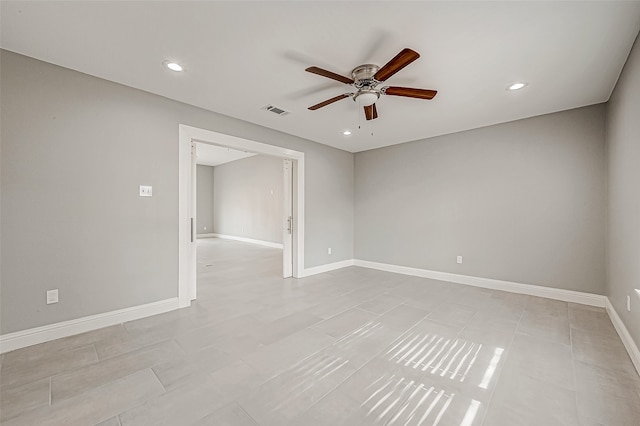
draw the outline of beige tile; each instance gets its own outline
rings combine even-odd
[[[514,336],[517,326],[517,322],[510,320],[506,320],[501,317],[484,316],[484,313],[479,312],[465,328],[460,332],[460,337],[486,345],[501,347],[506,350],[509,347]]]
[[[51,378],[51,404],[57,404],[61,401],[83,393],[141,370],[151,368],[160,363],[170,360],[177,360],[184,359],[184,353],[173,340],[143,348],[139,350],[115,357],[68,372],[57,375]]]
[[[378,321],[375,320],[370,322],[342,337],[325,350],[335,352],[348,359],[351,365],[358,369],[379,354],[401,335],[401,333],[386,326]]]
[[[219,409],[195,423],[194,426],[258,426],[248,414],[240,407],[235,402]]]
[[[571,343],[570,338],[570,329],[568,315],[555,315],[551,314],[547,315],[543,313],[533,313],[529,311],[525,311],[516,330],[520,333],[568,345]]]
[[[203,418],[230,402],[230,398],[220,393],[216,388],[209,376],[203,376],[184,383],[179,387],[145,403],[120,414],[120,419],[122,426],[139,425],[180,425],[193,423]]]
[[[560,408],[551,411],[531,409],[526,409],[522,410],[501,402],[492,402],[488,408],[482,424],[488,426],[538,426],[543,425],[566,426],[585,426],[573,411],[565,412]]]
[[[320,323],[323,319],[317,316],[304,312],[297,312],[266,323],[264,325],[253,330],[252,334],[260,344],[267,345],[275,342],[315,324]]]
[[[248,394],[260,385],[264,383],[264,379],[251,367],[243,361],[236,361],[235,363],[211,373],[212,385],[224,395],[234,398]]]
[[[345,335],[357,329],[376,318],[377,314],[353,308],[317,324],[312,328],[326,334],[337,338]]]
[[[593,333],[601,334],[612,337],[617,337],[617,333],[606,311],[602,310],[594,310],[602,308],[587,309],[577,306],[581,305],[569,304],[569,318],[571,327]]]
[[[503,374],[510,376],[527,376],[561,387],[571,390],[576,390],[574,379],[573,363],[571,346],[517,333],[510,348]]]
[[[336,389],[328,394],[310,408],[310,409],[299,415],[290,422],[291,425],[318,426],[348,426],[359,425],[366,420],[366,412],[361,408],[359,403],[348,395]]]
[[[4,421],[11,418],[37,408],[41,407],[48,406],[50,401],[50,379],[46,378],[23,385],[13,387],[7,386],[0,387],[0,421]]]
[[[0,374],[0,386],[17,386],[35,381],[73,369],[97,362],[98,358],[95,349],[93,345],[87,345],[65,351],[61,350],[48,355],[43,355],[35,358],[28,356],[12,359],[10,362],[8,357],[6,363]]]
[[[210,346],[187,356],[170,359],[164,362],[160,362],[153,366],[153,370],[165,388],[170,391],[186,382],[190,382],[194,376],[202,376],[231,364],[234,362],[235,357],[221,350],[214,346]]]
[[[640,399],[635,395],[624,397],[603,393],[599,395],[597,394],[579,391],[577,397],[579,413],[586,418],[604,425],[611,426],[637,426],[640,418]]]
[[[334,343],[335,338],[315,330],[311,329],[306,329],[280,340],[246,356],[242,356],[241,359],[257,371],[263,378],[268,379],[285,370],[297,362],[309,356]]]
[[[640,378],[636,375],[631,375],[621,371],[597,367],[580,362],[575,362],[575,370],[577,386],[578,408],[583,416],[606,425],[618,425],[623,426],[637,424],[640,417]]]
[[[178,343],[187,353],[193,353],[207,347],[215,344],[217,340],[229,335],[244,335],[249,334],[252,330],[265,324],[252,315],[243,315],[225,321],[216,323],[205,327],[187,330],[175,338]]]
[[[202,325],[196,319],[203,315],[196,306],[177,310],[131,322],[125,323],[124,327],[126,332],[111,339],[98,341],[94,344],[100,360],[103,360],[130,352],[138,350],[144,347],[156,344],[173,339],[182,334],[193,330]]]
[[[121,426],[120,422],[118,417],[116,416],[104,421],[97,424],[94,426]]]
[[[135,407],[164,393],[164,389],[151,370],[147,369],[133,374],[122,379],[111,382],[101,387],[64,401],[54,406],[40,408],[29,412],[22,416],[17,417],[6,422],[4,426],[25,425],[53,426],[66,425],[92,425],[106,420],[131,407]]]
[[[392,425],[401,425],[414,426],[439,424],[444,425],[480,425],[486,408],[486,403],[477,400],[460,393],[441,386],[441,383],[431,383],[428,377],[411,387],[411,393],[399,406],[392,409],[392,414],[387,424]],[[380,417],[369,416],[372,420],[377,421]]]
[[[336,300],[331,300],[322,302],[317,304],[305,311],[309,313],[320,317],[324,319],[328,319],[333,317],[341,313],[353,308],[360,303],[358,301],[347,299],[343,299],[339,298]]]
[[[630,375],[638,375],[627,352],[619,338],[612,336],[590,333],[590,332],[577,329],[571,329],[573,355],[575,360],[595,366],[624,372]]]
[[[477,309],[456,303],[452,303],[446,302],[441,305],[434,311],[427,315],[428,319],[445,324],[462,327],[468,324],[477,312]]]
[[[358,305],[357,304],[357,308],[377,314],[382,314],[399,305],[405,302],[407,298],[401,296],[385,293],[364,302]]]
[[[494,290],[491,290],[478,287],[464,286],[458,289],[455,293],[455,297],[449,300],[448,303],[453,303],[473,308],[477,310],[489,302],[493,294]]]
[[[447,300],[446,296],[439,294],[434,295],[426,294],[422,294],[411,297],[408,297],[403,304],[413,308],[417,308],[426,313],[425,315],[435,310]]]
[[[477,307],[480,312],[481,313],[486,316],[492,316],[506,320],[519,321],[523,313],[529,298],[527,295],[517,294],[500,291],[493,291],[489,299]]]
[[[561,301],[538,297],[533,296],[529,296],[525,308],[526,312],[542,316],[549,316],[563,318],[568,318],[568,303]]]
[[[224,336],[219,339],[212,345],[208,348],[214,348],[235,358],[241,357],[250,353],[252,353],[267,345],[261,343],[257,333],[248,333],[246,334],[242,334],[234,335],[232,334]]]
[[[513,375],[509,376],[501,375],[484,421],[484,425],[529,425],[533,426],[542,425],[567,425],[576,426],[580,424],[578,417],[575,392],[527,376]]]
[[[332,353],[320,352],[297,363],[282,373],[260,386],[247,396],[239,398],[238,403],[259,425],[280,425],[288,423],[305,411],[336,387],[355,371],[348,360]]]
[[[406,304],[402,304],[379,316],[376,320],[383,324],[385,327],[402,332],[406,331],[415,325],[420,321],[427,316],[428,312],[422,309],[410,306]]]
[[[340,392],[348,395],[356,401],[362,411],[359,415],[364,417],[364,424],[385,424],[391,420],[394,414],[416,391],[420,385],[423,373],[416,369],[382,359],[375,359],[352,375],[343,383],[339,387]]]

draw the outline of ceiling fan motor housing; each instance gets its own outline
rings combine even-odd
[[[351,74],[354,81],[355,87],[359,89],[367,87],[373,89],[379,82],[373,78],[379,69],[378,65],[370,64],[365,64],[357,67],[353,70]]]
[[[380,95],[380,91],[375,88],[380,83],[374,79],[374,76],[379,69],[378,65],[370,64],[365,64],[357,67],[353,70],[351,74],[354,81],[354,86],[359,90],[353,95],[353,100],[362,106],[369,106],[376,102]]]

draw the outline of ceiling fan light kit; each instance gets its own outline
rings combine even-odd
[[[373,90],[359,90],[354,96],[354,101],[358,103],[359,106],[366,107],[372,105],[379,99],[380,92]]]
[[[310,107],[308,109],[315,110],[351,96],[357,104],[364,109],[366,119],[370,120],[378,118],[376,104],[381,94],[431,100],[438,92],[434,90],[389,86],[377,87],[384,81],[420,57],[418,53],[408,48],[405,48],[381,68],[373,64],[365,64],[354,68],[351,74],[351,79],[324,69],[315,66],[307,68],[305,71],[326,77],[354,87],[357,92],[345,93]]]

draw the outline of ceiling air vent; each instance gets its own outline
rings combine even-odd
[[[263,107],[264,110],[272,112],[278,115],[283,116],[289,114],[289,111],[287,111],[272,105],[265,105],[267,106]]]

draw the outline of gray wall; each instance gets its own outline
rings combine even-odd
[[[603,294],[605,277],[605,187],[604,104],[359,153],[355,157],[355,255],[358,259],[439,271]],[[463,265],[456,264],[456,255],[463,255]]]
[[[607,295],[637,345],[640,346],[640,300],[634,293],[634,289],[640,289],[640,138],[640,43],[637,39],[609,102],[607,112],[608,211],[608,250]],[[631,296],[631,313],[626,310],[626,295]]]
[[[196,180],[196,234],[206,234],[213,233],[213,220],[214,216],[213,209],[213,182],[214,184],[213,166],[197,165]]]
[[[1,229],[1,334],[176,297],[178,276],[178,124],[184,124],[305,152],[306,230],[305,267],[353,258],[353,154],[343,151],[19,55],[2,50],[0,59],[1,91]],[[59,287],[60,303],[45,305],[45,290]],[[138,198],[139,184],[153,185],[153,198]],[[332,257],[326,254],[328,240],[334,249]]]
[[[214,173],[213,205],[214,229],[215,233],[278,243],[283,243],[283,188],[284,184],[283,169],[283,159],[261,155],[258,155],[213,167]]]

